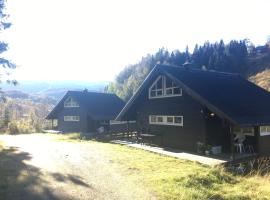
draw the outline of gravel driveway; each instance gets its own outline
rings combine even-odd
[[[14,136],[6,135],[0,135],[0,141],[3,141],[6,147],[0,154],[0,160],[2,173],[0,173],[2,180],[0,183],[0,199],[17,200],[30,200],[49,199],[47,200],[70,199],[74,200],[81,199],[115,199],[119,200],[124,199],[156,199],[138,180],[130,179],[127,175],[123,173],[120,166],[111,160],[106,148],[102,148],[102,146],[94,142],[72,142],[56,140],[55,136],[43,134],[30,134],[28,135],[18,135]]]

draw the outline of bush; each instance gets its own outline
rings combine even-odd
[[[7,132],[10,134],[22,134],[33,133],[35,132],[35,128],[29,123],[24,121],[13,121],[9,123]]]
[[[11,134],[18,134],[19,133],[19,129],[16,122],[10,122],[8,125],[8,133]]]

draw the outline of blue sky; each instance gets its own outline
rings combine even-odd
[[[270,1],[264,0],[253,1],[249,0],[225,0],[191,0],[187,1],[175,0],[116,0],[112,1],[108,0],[72,0],[9,0],[7,4],[7,11],[14,26],[0,35],[10,44],[10,50],[4,54],[18,65],[12,76],[19,80],[70,80],[99,81],[112,81],[117,73],[127,65],[137,62],[140,58],[148,53],[153,53],[161,47],[167,48],[171,51],[177,49],[184,50],[187,44],[192,51],[195,43],[203,44],[207,40],[213,42],[222,39],[226,41],[233,39],[243,39],[248,38],[256,45],[265,43],[268,35],[270,35],[269,21],[270,17]]]

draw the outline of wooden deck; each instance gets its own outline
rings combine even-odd
[[[176,158],[181,159],[192,161],[211,166],[222,164],[227,162],[227,160],[220,159],[216,158],[208,157],[201,155],[177,149],[167,148],[157,147],[141,144],[133,143],[128,141],[118,140],[114,140],[113,143],[115,143],[129,146],[130,147],[136,148],[148,151],[155,153],[172,157]]]
[[[211,166],[220,165],[224,164],[225,165],[229,164],[242,162],[253,159],[257,157],[257,154],[250,154],[246,153],[240,154],[235,154],[235,160],[231,160],[231,154],[227,153],[223,153],[218,155],[212,155],[208,156],[199,154],[192,152],[185,151],[178,149],[169,148],[163,147],[150,146],[150,145],[134,143],[129,141],[123,140],[114,140],[111,142],[115,143],[129,146],[130,147],[136,148],[156,153],[163,155],[170,156],[176,158],[193,161],[203,164]]]

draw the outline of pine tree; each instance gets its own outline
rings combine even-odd
[[[8,108],[5,108],[4,113],[4,118],[3,123],[4,127],[8,127],[8,125],[10,121],[10,113]]]

